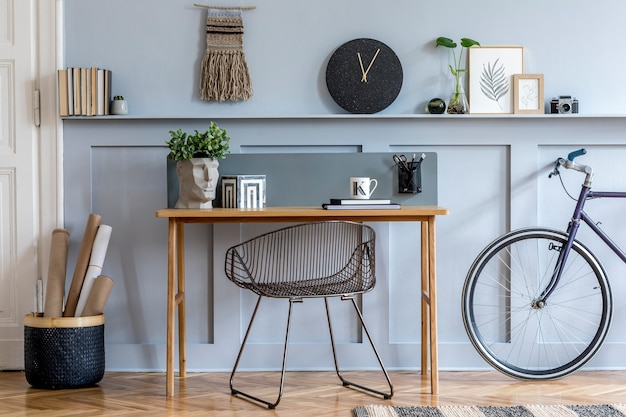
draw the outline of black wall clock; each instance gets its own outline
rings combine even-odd
[[[399,59],[392,49],[382,42],[373,39],[361,38],[349,41],[337,48],[330,58],[326,70],[326,81],[329,93],[337,104],[351,113],[364,114],[376,113],[386,108],[395,100],[399,93],[403,82],[403,70]]]

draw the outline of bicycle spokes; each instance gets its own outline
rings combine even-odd
[[[567,241],[565,234],[546,229],[527,229],[511,233],[495,241],[480,254],[470,270],[463,291],[463,317],[468,336],[480,354],[495,368],[509,375],[520,378],[543,379],[560,377],[577,369],[590,359],[600,346],[608,329],[612,308],[609,286],[602,268],[593,255],[580,244],[575,243],[567,254],[562,253]],[[566,259],[556,283],[554,273],[556,265]]]

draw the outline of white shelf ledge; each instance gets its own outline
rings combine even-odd
[[[290,120],[316,119],[321,120],[339,120],[343,119],[354,120],[362,119],[373,120],[412,119],[418,120],[422,119],[460,120],[487,119],[585,119],[612,118],[626,118],[626,114],[572,114],[568,115],[556,114],[476,114],[456,115],[440,114],[442,115],[420,114],[312,114],[275,115],[271,114],[261,115],[216,115],[212,116],[202,115],[131,115],[91,116],[74,116],[62,117],[63,121],[86,120],[167,120],[172,119],[207,120],[211,119],[220,120],[275,120],[279,119]]]

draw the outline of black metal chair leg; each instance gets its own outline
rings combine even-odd
[[[286,330],[281,373],[279,389],[277,399],[273,402],[268,401],[239,390],[235,389],[233,385],[233,380],[251,329],[261,300],[262,296],[259,296],[243,341],[230,378],[230,384],[231,394],[243,397],[260,403],[266,406],[270,409],[274,409],[280,402],[283,392],[286,367],[286,362],[288,350],[288,344],[290,329],[292,308],[293,302],[300,302],[303,300],[297,299],[289,299],[289,307]]]
[[[361,312],[353,296],[343,296],[340,298],[344,301],[350,299],[356,311],[362,326],[365,332],[387,382],[390,389],[389,393],[387,393],[364,386],[347,380],[343,377],[339,368],[335,346],[328,302],[328,297],[324,298],[328,322],[333,356],[335,368],[337,375],[341,381],[343,386],[352,386],[374,394],[380,395],[385,399],[391,399],[393,395],[393,385],[370,335],[369,331],[365,323]]]

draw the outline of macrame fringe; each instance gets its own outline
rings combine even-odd
[[[252,84],[246,59],[243,51],[238,50],[232,51],[207,50],[203,59],[201,71],[201,85],[200,87],[202,100],[223,102],[224,101],[244,101],[249,99],[253,96]]]
[[[224,101],[239,101],[248,100],[252,95],[251,79],[243,49],[243,21],[240,10],[236,11],[219,9],[209,9],[207,13],[206,30],[206,39],[207,45],[201,68],[200,95],[203,100],[223,102]]]

